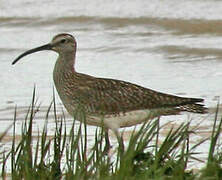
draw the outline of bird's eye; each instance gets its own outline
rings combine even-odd
[[[66,42],[66,39],[63,39],[59,42],[64,43]]]

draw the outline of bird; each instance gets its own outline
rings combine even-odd
[[[134,126],[155,118],[158,117],[170,115],[177,115],[184,111],[203,114],[207,112],[207,109],[203,103],[205,99],[199,98],[192,98],[173,95],[160,92],[135,84],[121,80],[97,77],[77,72],[75,68],[77,45],[77,41],[73,35],[66,33],[60,33],[62,34],[55,35],[49,43],[33,49],[28,50],[17,57],[12,63],[13,65],[22,58],[27,55],[40,51],[51,50],[59,54],[55,64],[53,72],[53,78],[56,89],[61,100],[68,113],[78,120],[82,121],[81,115],[77,115],[79,110],[83,111],[85,115],[85,123],[89,125],[103,127],[105,131],[105,146],[104,151],[108,151],[111,147],[108,134],[109,130],[113,131],[117,138],[120,147],[124,152],[124,145],[122,137],[119,131],[120,128]]]

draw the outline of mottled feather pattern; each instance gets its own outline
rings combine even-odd
[[[180,111],[184,111],[196,113],[200,113],[203,114],[208,112],[208,108],[204,107],[204,105],[200,104],[189,104],[187,105],[179,106]]]
[[[68,104],[72,104],[75,106],[80,103],[84,106],[86,111],[91,114],[116,114],[123,113],[135,110],[149,109],[166,108],[172,107],[173,110],[176,106],[180,111],[186,111],[193,112],[204,113],[204,107],[196,103],[204,101],[203,99],[189,98],[184,98],[176,96],[165,94],[158,92],[127,82],[113,79],[97,78],[88,75],[66,71],[63,76],[59,75],[60,78],[63,79],[60,83],[60,87],[63,87],[57,92],[62,92],[67,98]],[[61,86],[62,82],[63,86]]]
[[[106,143],[110,146],[107,129],[111,129],[117,137],[121,149],[124,150],[124,147],[120,133],[119,133],[117,128],[133,126],[157,117],[168,115],[176,115],[183,111],[198,113],[203,113],[207,112],[207,108],[202,105],[203,99],[193,98],[186,98],[162,93],[131,83],[119,80],[112,79],[98,78],[84,74],[79,73],[75,71],[76,50],[77,46],[75,38],[69,34],[63,33],[55,36],[50,43],[28,50],[16,58],[11,64],[15,64],[18,60],[27,55],[36,52],[46,50],[52,50],[58,53],[59,55],[54,68],[53,77],[56,89],[67,111],[77,120],[83,121],[90,125],[101,126],[105,127],[105,134]],[[86,111],[83,114],[81,110]]]
[[[139,110],[149,110],[162,109],[166,108],[170,110],[172,114],[178,114],[179,111],[185,111],[201,113],[205,113],[206,109],[203,105],[197,104],[203,102],[203,99],[193,98],[187,98],[161,93],[138,85],[123,81],[119,80],[112,79],[98,78],[88,75],[76,72],[73,66],[75,63],[75,56],[76,50],[75,48],[73,54],[65,54],[67,53],[60,54],[60,56],[56,62],[53,75],[56,88],[64,104],[70,113],[72,113],[78,105],[82,106],[88,114],[95,115],[117,115],[128,112]],[[66,35],[62,34],[55,37],[55,39]],[[74,38],[73,41],[76,43]]]

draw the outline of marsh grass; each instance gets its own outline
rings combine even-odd
[[[65,116],[58,117],[56,113],[56,108],[55,97],[48,108],[45,118],[45,124],[42,132],[38,132],[37,139],[33,140],[33,122],[38,111],[39,107],[36,102],[34,89],[31,106],[30,105],[21,130],[22,137],[20,141],[16,144],[15,136],[16,107],[15,110],[13,127],[13,138],[10,152],[4,152],[0,146],[1,163],[2,163],[1,175],[2,179],[6,179],[6,166],[9,161],[11,166],[9,174],[12,179],[96,179],[111,180],[156,179],[160,180],[171,179],[179,180],[190,179],[222,179],[222,171],[221,167],[222,159],[222,152],[218,144],[218,140],[220,136],[222,121],[217,119],[218,115],[218,110],[216,113],[211,138],[208,160],[205,167],[195,174],[192,170],[187,170],[187,165],[189,161],[198,160],[193,152],[201,143],[205,142],[206,139],[192,146],[189,144],[190,135],[195,132],[189,131],[190,123],[183,123],[177,128],[172,128],[161,143],[159,143],[159,133],[161,128],[158,119],[144,123],[138,131],[134,130],[131,135],[129,142],[124,154],[122,155],[119,147],[112,157],[103,154],[104,143],[104,132],[103,128],[97,128],[94,138],[94,143],[89,146],[87,139],[87,127],[85,123],[85,115],[81,108],[77,115],[82,118],[82,123],[77,127],[75,119],[70,130],[67,130]],[[53,138],[48,138],[48,131],[47,131],[49,112],[53,111],[55,123],[55,129]],[[8,128],[0,137],[0,142],[7,132]]]

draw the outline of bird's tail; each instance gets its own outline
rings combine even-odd
[[[208,107],[207,109],[204,105],[200,104],[186,104],[188,105],[183,105],[178,107],[179,110],[180,108],[180,111],[185,111],[194,113],[198,113],[203,114],[208,112]]]

